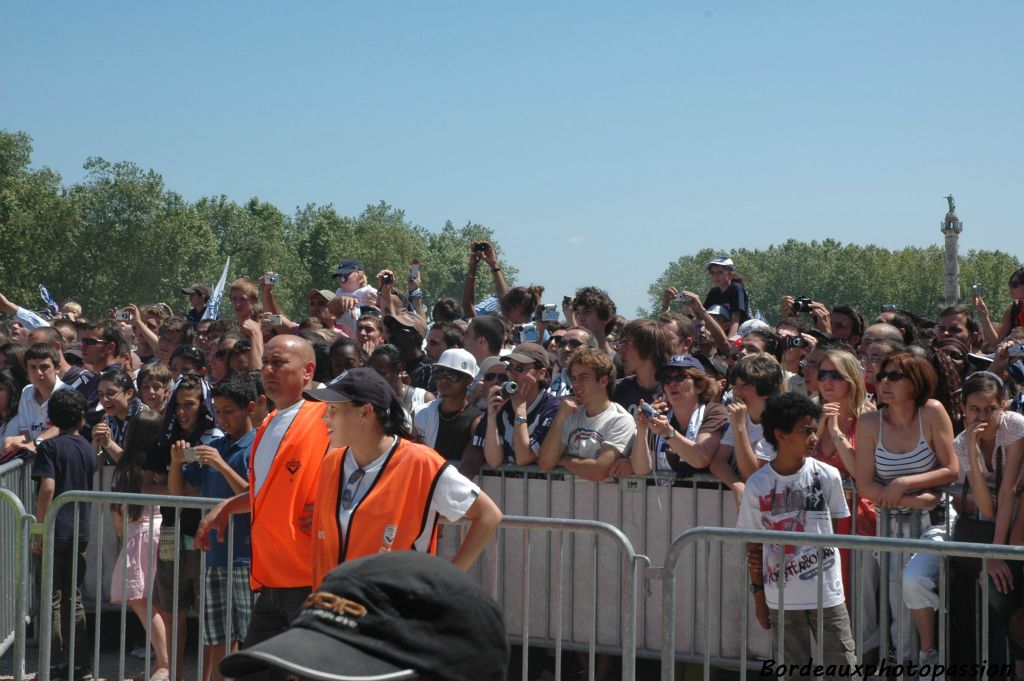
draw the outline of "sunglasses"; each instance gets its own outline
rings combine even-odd
[[[876,375],[876,383],[880,383],[886,380],[893,382],[901,380],[907,377],[906,373],[896,370],[886,372],[881,372]]]
[[[557,347],[568,347],[573,349],[577,349],[583,345],[583,342],[577,339],[565,339],[562,337],[555,337],[554,342]]]
[[[819,369],[817,376],[817,380],[821,382],[827,379],[831,379],[835,381],[844,381],[845,379],[843,375],[837,370],[831,370]]]
[[[508,365],[508,371],[519,374],[525,373],[534,368],[535,368],[535,365],[522,365],[510,362]]]
[[[483,381],[488,382],[499,380],[503,381],[507,379],[507,373],[486,373],[482,378]]]
[[[113,341],[107,341],[100,339],[90,337],[86,337],[81,339],[81,344],[90,346],[110,343]]]
[[[675,373],[668,375],[664,376],[658,381],[664,385],[669,385],[675,383],[681,383],[685,381],[690,377],[684,373]]]
[[[351,474],[342,492],[341,501],[342,508],[347,511],[350,510],[354,502],[356,493],[365,474],[364,470],[360,468]]]
[[[453,382],[458,381],[467,376],[467,375],[455,370],[440,368],[442,369],[433,369],[432,374],[433,378],[438,381],[444,380]]]

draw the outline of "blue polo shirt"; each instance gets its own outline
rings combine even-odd
[[[224,499],[236,496],[224,475],[212,467],[193,462],[185,464],[182,468],[183,477],[191,486],[200,488],[202,497]],[[250,454],[257,430],[252,430],[237,440],[232,440],[226,435],[216,438],[209,442],[209,446],[217,449],[224,461],[245,480],[249,478],[248,467]],[[231,517],[234,530],[233,565],[238,566],[247,566],[251,563],[250,515],[236,514]],[[216,530],[210,532],[210,548],[207,554],[206,563],[207,567],[227,567],[228,543],[218,541]]]

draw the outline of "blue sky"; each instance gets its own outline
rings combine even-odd
[[[646,301],[645,289],[673,259],[707,246],[721,250],[827,237],[893,248],[939,243],[945,193],[954,193],[965,226],[961,249],[1002,249],[1024,259],[1020,236],[1024,178],[1024,3],[852,2],[584,3],[452,3],[17,3],[6,6],[0,34],[0,127],[33,135],[35,165],[48,165],[74,183],[87,156],[132,161],[162,173],[168,186],[191,200],[221,192],[240,203],[255,195],[289,213],[305,203],[332,204],[347,215],[381,199],[406,210],[409,220],[430,228],[473,221],[491,226],[525,282],[544,283],[553,302],[583,283],[603,285],[627,314]]]

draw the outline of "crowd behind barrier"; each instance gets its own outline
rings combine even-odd
[[[635,601],[637,619],[624,624],[595,601],[613,594],[619,606],[637,597],[625,584],[655,584],[678,558],[668,547],[679,533],[700,525],[934,541],[1024,545],[1024,515],[1015,512],[1023,475],[1024,267],[1009,275],[1012,304],[995,323],[979,294],[968,307],[949,306],[932,321],[888,305],[874,318],[843,304],[831,308],[804,296],[785,296],[774,328],[754,310],[736,265],[727,255],[706,263],[711,287],[705,296],[668,287],[657,319],[623,319],[605,291],[586,285],[557,305],[544,302],[542,286],[509,287],[491,244],[472,242],[462,301],[440,300],[426,311],[417,262],[405,277],[385,269],[372,282],[357,259],[342,260],[332,277],[336,288],[308,291],[306,319],[290,320],[274,296],[278,275],[183,287],[191,308],[179,315],[166,304],[123,303],[102,320],[88,320],[74,302],[36,313],[0,296],[0,386],[3,480],[54,534],[32,537],[30,549],[57,564],[40,579],[62,596],[40,621],[63,620],[54,674],[85,681],[90,671],[69,660],[79,618],[72,611],[82,590],[100,612],[113,597],[126,600],[152,637],[153,681],[164,681],[183,667],[168,642],[185,622],[174,614],[192,604],[203,621],[218,623],[224,606],[252,594],[227,590],[251,580],[260,619],[273,598],[285,623],[309,588],[308,563],[321,574],[339,560],[402,542],[446,555],[492,584],[509,617],[522,641],[555,641],[551,611],[528,598],[532,584],[561,585],[562,573],[535,572],[531,555],[554,557],[551,537],[530,534],[511,547],[508,530],[487,543],[502,515],[604,523],[632,542],[617,570],[603,548],[557,543],[575,572],[579,553],[595,564],[590,591],[569,590],[567,647],[586,646],[579,670],[604,680],[614,651],[658,652],[664,615],[655,597]],[[819,579],[842,648],[854,639],[861,658],[934,665],[957,657],[942,645],[946,566],[939,548],[875,562],[845,548],[815,556],[813,538],[789,553],[770,544],[720,545],[715,552],[692,552],[682,598],[696,624],[676,646],[682,658],[727,660],[768,654],[766,628],[791,630],[785,646],[803,645],[821,625],[787,625],[811,597],[805,588],[786,608],[778,581]],[[952,577],[967,586],[981,573],[982,590],[957,589],[953,625],[968,628],[982,615],[985,647],[1007,648],[1024,676],[1024,578],[1021,563],[958,561]],[[164,496],[165,504],[72,513],[60,497],[94,489],[94,470],[101,489]],[[362,503],[383,504],[385,490],[429,508],[390,524],[349,526]],[[248,608],[237,602],[236,621],[203,642],[201,679],[216,679],[220,647],[247,640]],[[231,522],[240,550],[229,561],[209,538],[232,512],[252,510],[254,517]],[[418,489],[388,472],[392,458],[445,481]],[[748,566],[752,597],[722,575],[733,562]],[[202,520],[207,498],[175,512],[169,500],[201,495],[224,500]],[[474,282],[489,271],[499,295],[477,302]],[[437,535],[438,521],[468,518],[470,529]],[[336,496],[344,514],[318,507],[315,490]],[[102,567],[125,560],[121,591]],[[221,295],[230,298],[233,319],[216,319]],[[262,499],[275,499],[277,517],[258,512]],[[719,581],[698,587],[702,563]],[[282,475],[303,480],[285,498]],[[651,581],[628,577],[646,560]],[[965,490],[953,500],[943,490],[956,482]],[[288,567],[270,567],[270,556],[288,557]],[[428,447],[397,446],[411,438]],[[207,581],[216,595],[206,608]],[[554,608],[560,634],[564,609]],[[576,609],[590,597],[591,612]]]

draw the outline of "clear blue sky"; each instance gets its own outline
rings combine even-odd
[[[703,247],[727,249],[826,237],[893,248],[939,243],[945,193],[954,192],[965,227],[961,249],[1004,249],[1023,259],[1020,218],[1024,208],[1024,2],[798,2],[626,3],[620,2],[486,3],[436,2],[328,3],[7,3],[0,32],[0,127],[33,135],[35,164],[53,167],[69,183],[82,179],[81,163],[89,156],[132,161],[162,173],[168,186],[191,200],[220,192],[239,202],[256,195],[289,213],[308,202],[331,203],[348,215],[382,199],[406,210],[409,220],[430,228],[475,221],[492,227],[524,282],[544,283],[553,303],[580,284],[597,283],[608,289],[627,315],[646,301],[645,290],[670,261]]]

